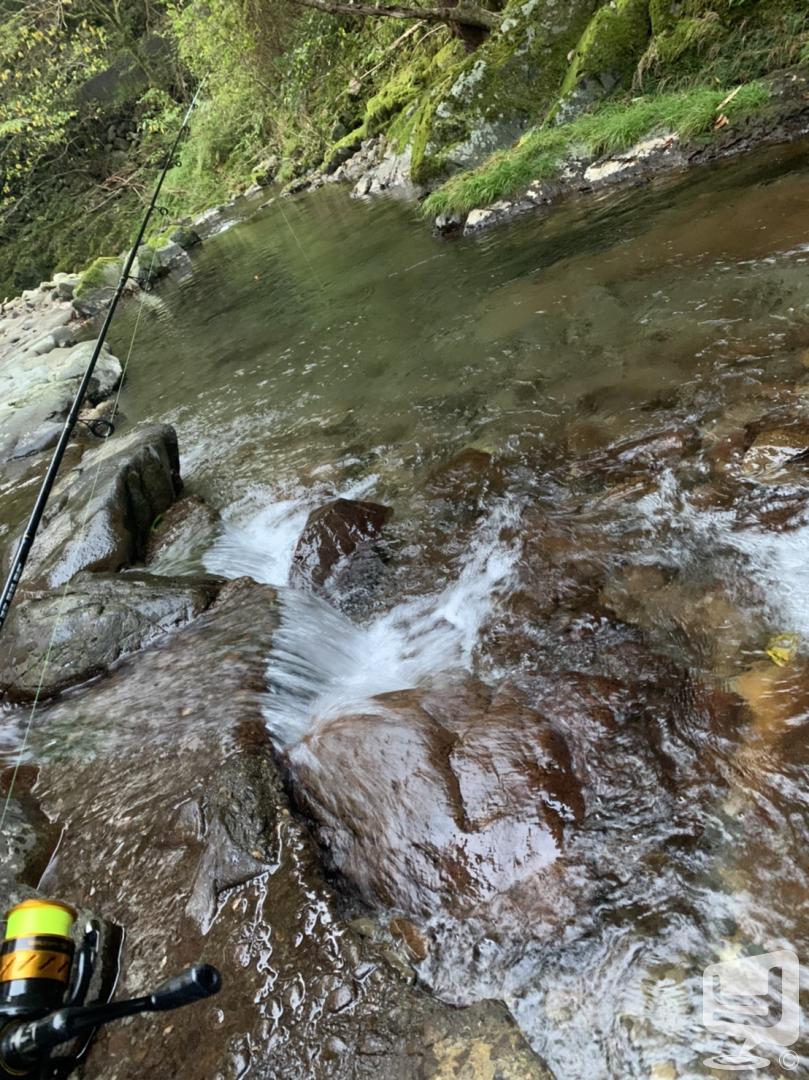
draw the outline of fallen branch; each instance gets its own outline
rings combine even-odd
[[[499,13],[471,5],[445,6],[434,8],[416,8],[397,5],[384,5],[378,6],[362,3],[357,4],[336,2],[332,0],[294,0],[295,3],[332,14],[365,17],[385,17],[405,20],[414,19],[431,22],[440,22],[480,28],[491,31],[499,25],[501,17]]]

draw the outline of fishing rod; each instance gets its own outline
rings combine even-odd
[[[99,1027],[111,1021],[140,1014],[174,1009],[217,994],[222,980],[216,967],[197,963],[143,996],[113,1002],[123,935],[122,929],[94,919],[87,923],[82,934],[77,930],[75,909],[57,900],[36,898],[19,903],[6,914],[4,936],[0,945],[0,1078],[27,1077],[31,1080],[65,1080],[84,1058]],[[204,80],[197,89],[168,152],[136,236],[126,258],[97,339],[75,395],[0,596],[0,631],[3,628],[71,437],[79,417],[101,351],[170,168],[201,91]],[[37,691],[17,764],[14,769],[0,820],[1,832],[39,695]],[[93,434],[104,439],[113,433],[112,422],[100,419],[87,424]]]
[[[166,175],[174,163],[177,150],[186,129],[204,83],[204,78],[189,105],[172,145],[167,154],[148,206],[142,220],[135,240],[128,254],[94,348],[69,411],[24,533],[18,546],[0,597],[0,632],[2,630],[32,547],[70,439],[79,417],[99,357],[119,302],[130,277],[131,271],[157,203]]]

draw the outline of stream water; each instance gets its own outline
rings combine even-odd
[[[737,1043],[701,1024],[702,970],[715,961],[781,948],[809,960],[806,712],[809,701],[809,524],[809,476],[747,473],[730,454],[750,424],[801,424],[809,409],[809,147],[804,143],[643,189],[584,200],[461,243],[436,243],[411,209],[394,201],[363,203],[332,187],[252,213],[193,254],[193,274],[174,278],[122,312],[111,338],[121,357],[140,318],[121,405],[126,424],[168,420],[178,430],[185,484],[223,513],[219,538],[165,571],[206,570],[286,587],[298,537],[311,509],[338,494],[393,506],[381,571],[327,603],[290,591],[268,666],[267,723],[278,746],[295,747],[314,720],[379,692],[436,684],[467,670],[494,684],[509,679],[537,693],[531,666],[540,657],[543,677],[599,668],[599,651],[621,649],[619,622],[633,623],[659,653],[713,690],[739,690],[755,710],[742,727],[694,731],[666,750],[677,767],[667,787],[627,745],[610,746],[575,860],[600,882],[574,924],[554,937],[478,932],[437,916],[431,929],[444,946],[423,965],[422,978],[448,1001],[501,996],[556,1078],[711,1076],[703,1061]],[[524,609],[525,534],[540,514],[561,531],[562,601]],[[473,511],[436,492],[436,471],[469,447],[491,454],[497,473]],[[766,654],[773,634],[794,634],[798,655],[782,670]],[[784,1077],[809,1069],[809,1045],[799,1039],[781,1060]]]

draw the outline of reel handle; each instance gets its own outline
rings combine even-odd
[[[208,997],[218,992],[221,986],[221,975],[213,965],[201,964],[191,967],[163,983],[151,994],[118,1002],[62,1008],[39,1019],[10,1026],[0,1041],[0,1064],[18,1070],[30,1070],[53,1048],[105,1023],[136,1014],[171,1010]]]

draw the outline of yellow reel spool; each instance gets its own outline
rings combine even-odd
[[[66,986],[69,980],[73,954],[72,928],[77,913],[68,905],[55,901],[29,899],[10,909],[6,916],[6,930],[0,953],[0,997],[5,996],[1,991],[11,991],[10,983],[22,983],[29,984],[29,980],[46,980]],[[12,996],[25,991],[26,987],[18,986]]]

